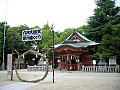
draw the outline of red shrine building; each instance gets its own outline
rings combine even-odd
[[[93,50],[97,49],[97,48],[99,44],[100,43],[97,43],[88,39],[81,34],[76,30],[74,30],[72,34],[64,41],[61,43],[54,46],[54,53],[58,53],[57,54],[59,58],[58,59],[58,69],[63,70],[61,69],[74,70],[80,70],[82,69],[82,65],[87,66],[92,66],[93,64],[92,59],[90,57],[90,51]]]

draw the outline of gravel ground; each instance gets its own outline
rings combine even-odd
[[[10,77],[8,76],[7,75],[7,71],[0,71],[0,90],[108,90],[106,89],[113,90],[120,90],[120,73],[87,73],[79,71],[59,71],[55,70],[55,83],[52,83],[52,72],[50,72],[45,80],[37,83],[30,83],[20,82],[17,78],[14,72],[14,76],[13,81],[10,81]],[[36,79],[42,77],[44,74],[44,72],[37,71],[32,72],[25,70],[19,70],[19,72],[21,76],[22,77],[29,80],[32,79]]]

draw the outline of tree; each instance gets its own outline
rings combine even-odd
[[[29,42],[25,44],[26,43],[22,42],[22,30],[27,30],[30,28],[26,25],[19,25],[21,26],[13,27],[8,28],[7,33],[6,37],[7,35],[7,43],[6,41],[7,47],[7,53],[11,53],[11,51],[13,47],[13,43],[14,43],[14,48],[18,50],[23,49],[27,48],[26,49],[30,48],[29,44],[31,44]],[[15,42],[13,42],[13,41],[14,41]]]
[[[3,43],[3,39],[4,27],[4,22],[0,22],[0,58],[2,58],[2,51]]]
[[[115,6],[115,0],[97,0],[96,3],[97,7],[94,11],[94,15],[89,18],[88,23],[88,27],[91,29],[88,29],[88,36],[90,39],[101,43],[100,47],[98,49],[98,54],[102,54],[104,56],[108,57],[113,56],[117,56],[117,60],[119,60],[120,58],[120,50],[117,48],[120,48],[120,34],[119,36],[120,30],[119,31],[120,25],[120,7]]]
[[[4,37],[4,27],[5,23],[7,24],[7,22],[2,22],[0,22],[0,60],[2,60],[3,51],[3,47]],[[6,25],[5,36],[5,45],[4,49],[5,61],[6,59],[6,32],[9,27],[10,26]],[[5,62],[6,64],[6,61]]]
[[[66,38],[67,40],[67,38],[73,31],[73,29],[69,28],[68,28],[63,31],[65,32],[61,32],[59,37],[57,37],[57,42],[54,44],[57,44],[62,43]]]
[[[47,51],[52,44],[52,35],[51,28],[48,23],[44,25],[42,29],[42,43],[40,42],[38,42],[38,47],[45,52],[47,52]]]
[[[91,29],[87,26],[89,25],[84,25],[77,28],[77,30],[82,34],[88,38],[89,38],[88,35],[88,31]]]
[[[99,42],[101,41],[103,36],[106,34],[110,34],[110,35],[112,34],[112,30],[111,26],[116,24],[120,23],[120,15],[118,14],[120,10],[120,7],[116,7],[115,5],[115,1],[111,0],[97,0],[96,3],[97,7],[94,11],[94,15],[89,18],[88,23],[89,28],[90,26],[89,34],[88,36],[93,40]]]

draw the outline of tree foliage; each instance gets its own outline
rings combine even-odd
[[[2,57],[2,52],[3,42],[3,38],[4,26],[4,22],[0,22],[0,40],[1,38],[0,43],[0,57]]]
[[[8,24],[5,22],[0,22],[0,61],[2,59],[3,49],[4,35],[4,29],[5,23]],[[5,38],[5,42],[6,40],[6,32],[9,27],[10,26],[6,25]],[[6,49],[6,45],[4,48],[5,49]],[[5,53],[6,55],[6,51],[4,51]],[[5,56],[5,58],[6,58],[6,57]]]
[[[96,3],[97,7],[94,11],[94,15],[89,18],[88,22],[89,28],[90,26],[89,34],[90,36],[89,37],[93,40],[99,42],[101,42],[103,36],[106,34],[112,35],[113,34],[112,31],[113,31],[112,29],[112,25],[116,25],[116,24],[120,23],[120,16],[119,14],[120,8],[115,6],[115,1],[111,0],[97,0]]]
[[[26,30],[30,28],[26,25],[19,25],[21,26],[13,27],[8,28],[6,36],[7,37],[6,42],[7,50],[8,54],[9,52],[10,54],[13,47],[14,44],[14,48],[20,50],[21,49],[28,48],[30,47],[23,42],[22,41],[22,30]]]
[[[89,18],[88,22],[88,26],[90,29],[86,31],[88,32],[87,35],[90,39],[100,43],[101,44],[98,50],[98,54],[102,54],[104,56],[108,57],[113,56],[117,56],[117,59],[120,59],[120,49],[119,51],[120,45],[120,29],[119,31],[120,27],[120,7],[116,6],[115,5],[115,0],[97,0],[96,3],[97,7],[94,11],[94,15]]]

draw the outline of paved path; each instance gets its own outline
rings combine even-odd
[[[0,87],[0,90],[23,90],[27,88],[31,87],[37,84],[38,83],[27,83],[23,82],[19,82],[17,83],[8,85]]]
[[[16,83],[4,86],[0,87],[0,90],[24,90],[28,88],[32,87],[38,84],[40,82],[36,83],[32,83],[22,82],[16,82]],[[42,82],[46,82],[51,80],[52,83],[52,72],[49,72],[49,74],[47,76]],[[55,78],[58,78],[66,75],[66,73],[59,73],[61,72],[57,73],[59,72],[55,73]],[[32,73],[34,72],[19,72],[21,73],[25,73],[29,74],[27,73],[32,74],[36,74],[37,72]],[[37,79],[38,78],[34,78],[33,80]],[[40,72],[43,73],[45,72]]]
[[[73,79],[71,78],[75,79],[73,78],[78,79],[83,79],[88,80],[86,79],[95,80],[113,80],[118,81],[116,80],[120,81],[120,77],[114,76],[116,77],[110,76],[100,76],[101,75],[97,74],[99,76],[96,76],[94,75],[93,77],[91,73],[89,76],[84,76],[85,73],[78,72],[80,73],[76,72],[70,72],[72,71],[68,72],[64,71],[59,72],[61,71],[55,71],[55,80],[60,78],[64,78],[62,79],[67,78]],[[5,86],[0,87],[0,90],[24,90],[28,88],[33,87],[41,83],[37,82],[39,83],[34,83],[20,82],[15,82],[17,83],[7,85]],[[46,80],[41,81],[44,82],[46,82],[51,81],[52,83],[52,74],[54,73],[50,72],[49,73],[45,79]],[[38,72],[20,72],[21,73],[25,74],[23,73],[27,74],[25,73],[29,74],[27,73],[32,74],[37,74]],[[43,73],[45,72],[40,72],[38,73]],[[34,77],[33,79],[38,79]],[[78,75],[81,74],[81,76]]]

